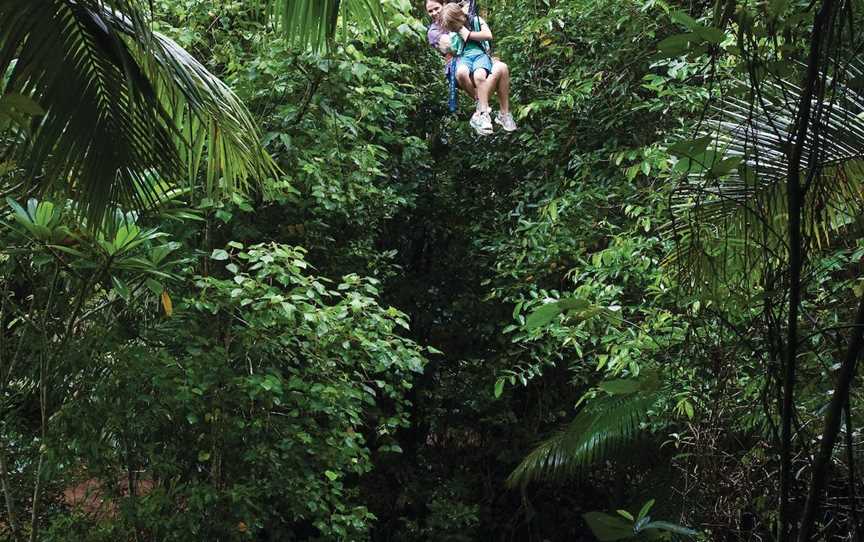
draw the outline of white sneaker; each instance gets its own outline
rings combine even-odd
[[[472,116],[469,123],[478,135],[490,135],[493,131],[492,121],[488,112],[480,111],[476,111]]]
[[[517,126],[512,116],[509,112],[505,114],[498,112],[495,118],[496,123],[500,125],[505,131],[510,132],[517,130]]]

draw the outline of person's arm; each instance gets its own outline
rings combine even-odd
[[[449,33],[444,30],[436,23],[434,21],[427,32],[427,39],[430,46],[442,54],[447,54],[450,47],[450,42]]]
[[[427,29],[427,38],[428,44],[432,47],[436,47],[441,36],[441,32],[434,23]]]
[[[483,19],[480,19],[481,25],[480,24],[481,31],[470,31],[466,26],[459,30],[460,37],[467,41],[475,41],[479,42],[486,41],[493,41],[493,36],[489,27]]]

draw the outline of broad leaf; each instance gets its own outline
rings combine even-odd
[[[617,380],[612,380],[601,382],[598,387],[611,395],[624,395],[633,393],[641,389],[641,385],[639,381],[634,379],[619,379]]]
[[[594,535],[602,542],[610,542],[634,538],[634,532],[632,523],[621,518],[600,512],[589,512],[582,515]]]
[[[546,325],[553,321],[559,314],[569,310],[578,311],[587,309],[592,306],[587,300],[575,298],[567,298],[543,305],[530,314],[526,320],[525,328],[529,330],[535,329]]]

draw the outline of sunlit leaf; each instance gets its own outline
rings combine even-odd
[[[167,317],[173,316],[173,304],[172,300],[167,291],[168,290],[163,290],[160,297],[162,306],[165,313]]]

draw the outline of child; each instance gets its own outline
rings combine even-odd
[[[472,82],[477,92],[477,109],[471,119],[470,124],[479,135],[487,135],[492,133],[492,121],[490,117],[489,95],[498,82],[493,79],[493,63],[489,53],[489,41],[493,38],[488,26],[479,16],[472,21],[473,31],[466,28],[469,18],[460,4],[451,3],[443,6],[440,13],[441,26],[450,33],[450,50],[456,57],[456,76],[464,83]],[[509,103],[506,97],[498,95],[502,109],[495,121],[506,131],[513,131],[517,128],[515,122],[509,112]]]

